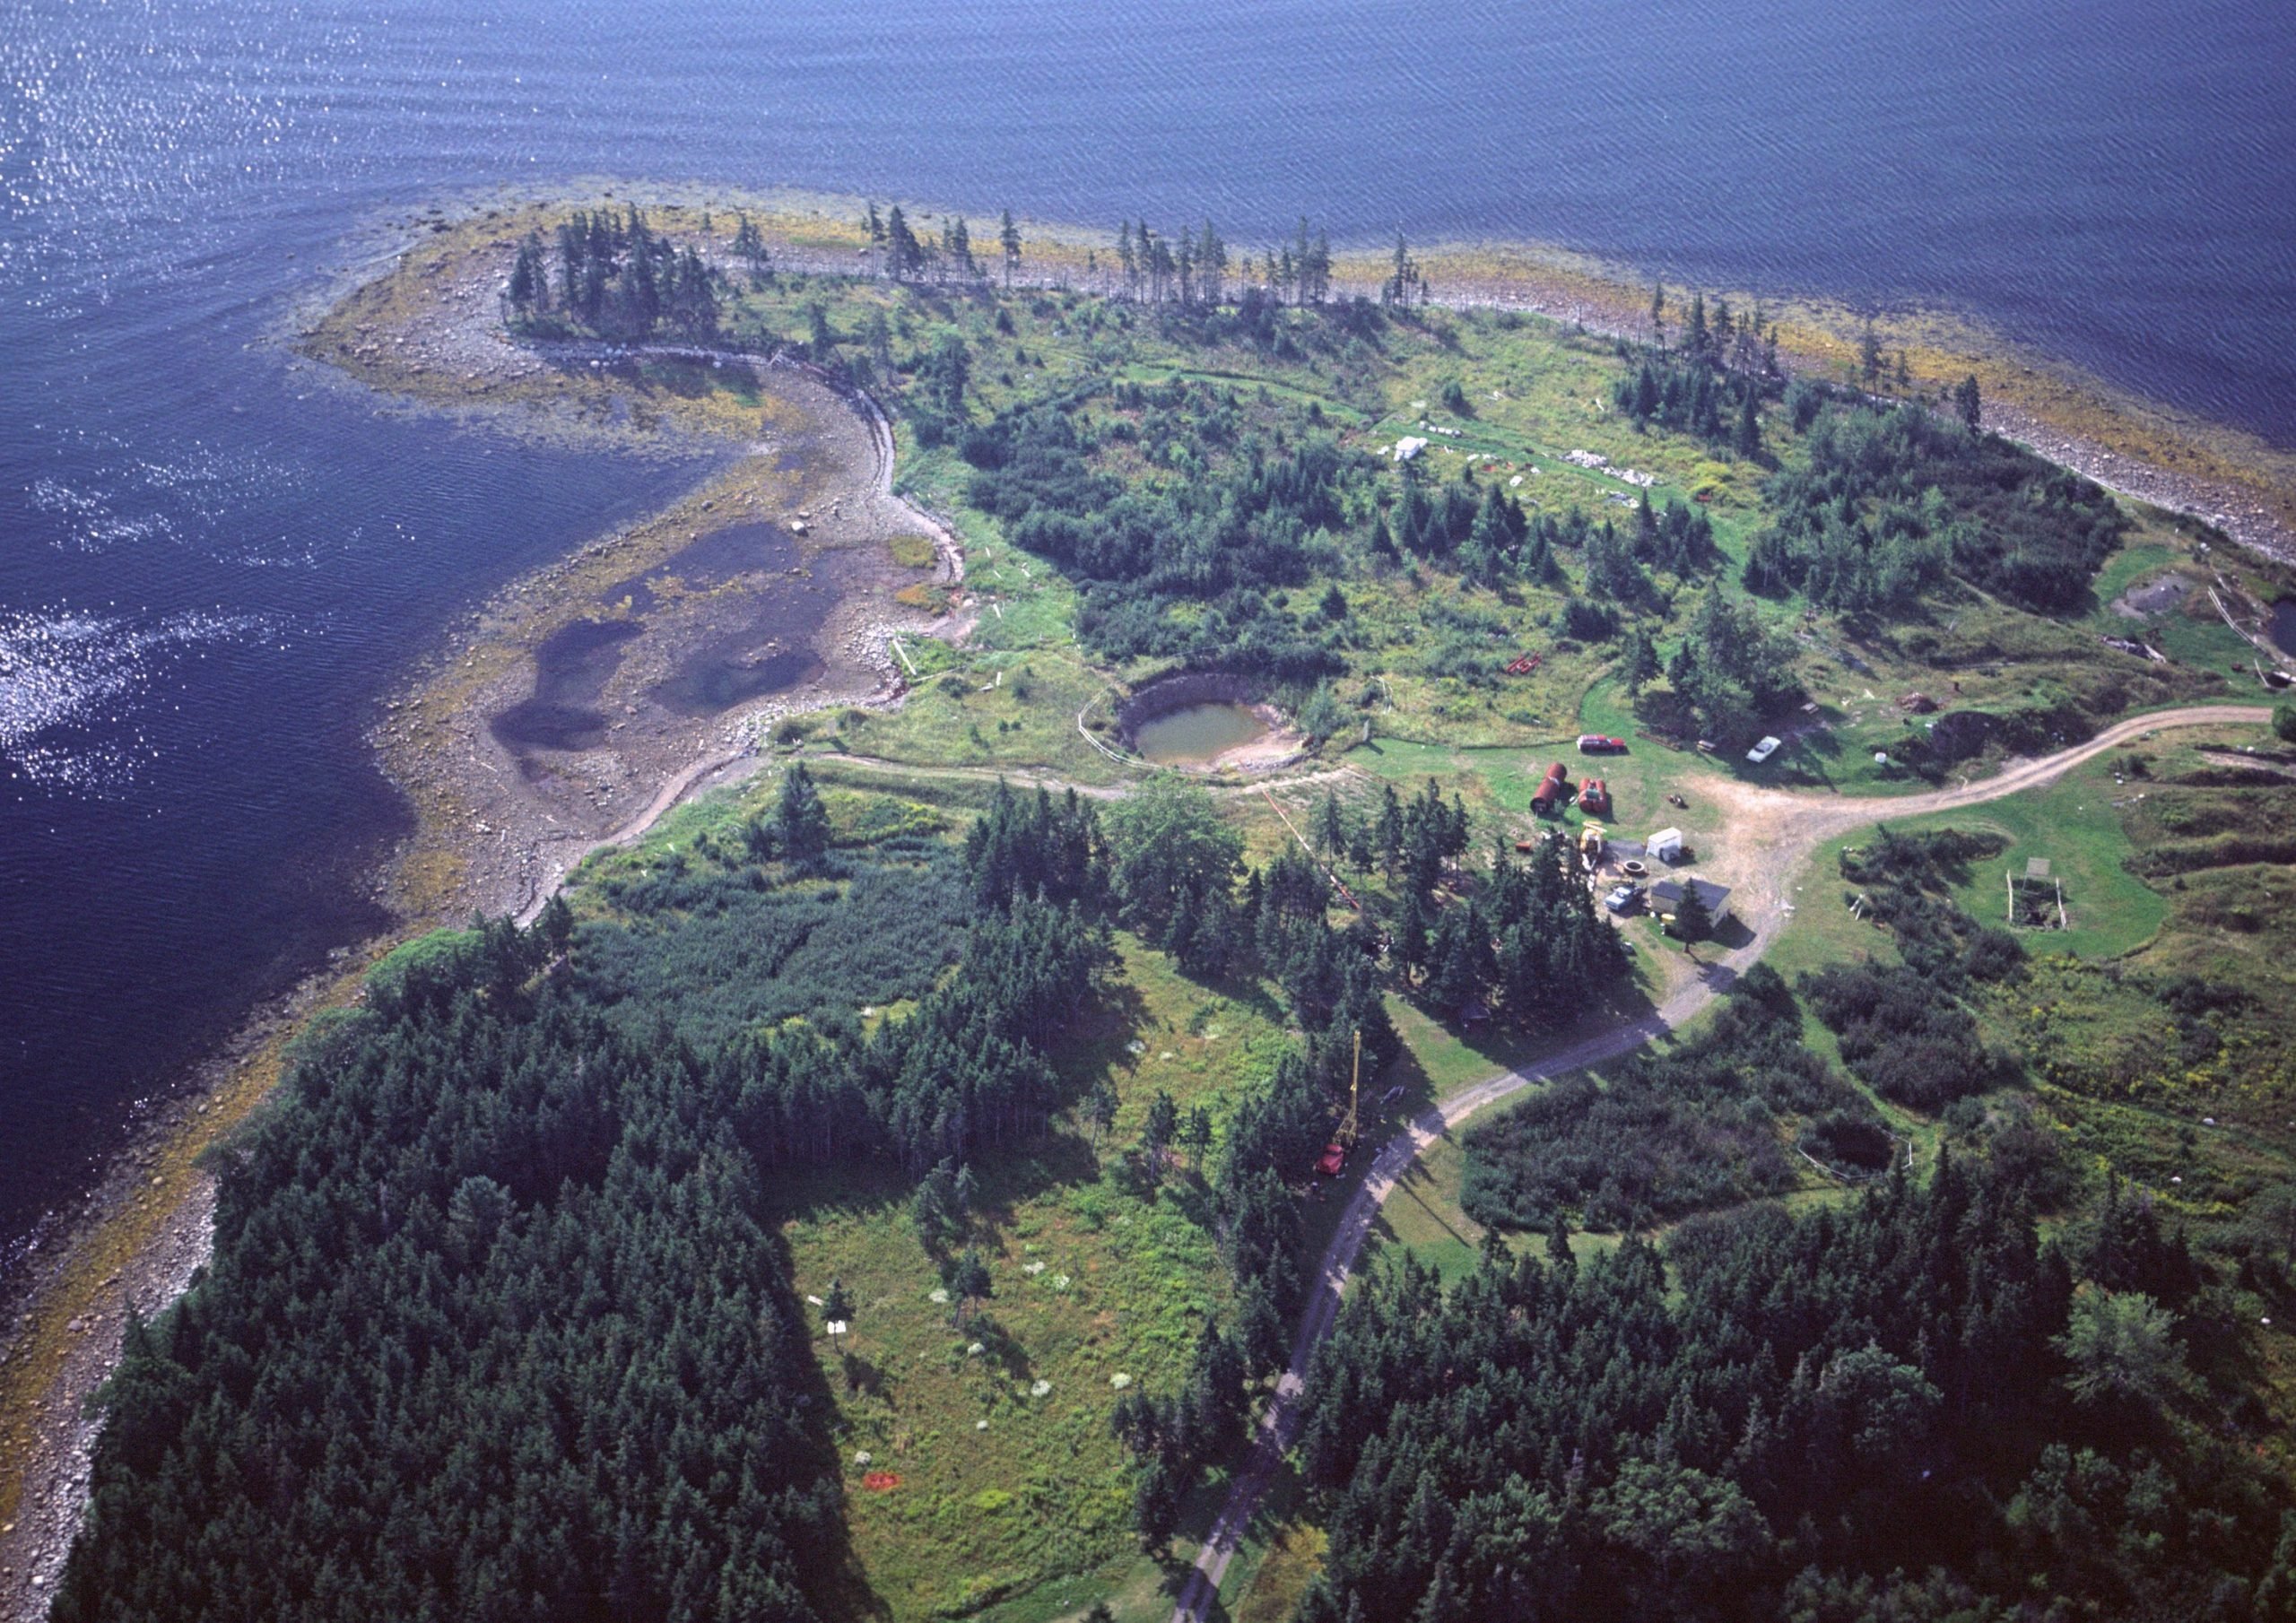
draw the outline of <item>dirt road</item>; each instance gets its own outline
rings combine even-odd
[[[1822,842],[1854,828],[1979,804],[2048,784],[2075,766],[2150,731],[2194,725],[2265,723],[2271,717],[2268,707],[2188,707],[2148,714],[2116,725],[2081,744],[2041,759],[2015,762],[1983,781],[1914,796],[1875,799],[1798,794],[1709,777],[1700,791],[1726,805],[1741,875],[1759,870],[1771,887],[1736,909],[1753,933],[1752,940],[1706,966],[1699,981],[1677,992],[1650,1015],[1558,1052],[1538,1066],[1500,1073],[1452,1096],[1414,1119],[1378,1150],[1318,1265],[1290,1361],[1255,1432],[1250,1454],[1198,1555],[1176,1607],[1173,1623],[1204,1623],[1224,1575],[1294,1438],[1307,1370],[1317,1348],[1333,1328],[1348,1280],[1379,1211],[1413,1160],[1475,1112],[1530,1087],[1615,1058],[1692,1019],[1767,950],[1787,917],[1779,891]]]

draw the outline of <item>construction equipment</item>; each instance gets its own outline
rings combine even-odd
[[[1542,655],[1535,653],[1523,655],[1503,667],[1507,674],[1518,676],[1526,675],[1538,669],[1542,663]]]
[[[1582,785],[1578,799],[1578,803],[1583,812],[1607,817],[1612,812],[1611,795],[1605,779],[1590,778]]]
[[[1606,843],[1606,834],[1602,825],[1588,822],[1581,830],[1578,845],[1579,853],[1590,868],[1599,864],[1605,853]]]
[[[1359,1109],[1361,1040],[1359,1028],[1353,1037],[1353,1060],[1349,1107],[1318,1164],[1318,1170],[1322,1176],[1336,1177],[1342,1171],[1360,1133]]]

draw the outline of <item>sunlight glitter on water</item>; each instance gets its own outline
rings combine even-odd
[[[116,794],[133,784],[136,767],[161,749],[156,725],[149,733],[143,723],[155,703],[154,688],[161,675],[186,657],[203,657],[213,646],[271,635],[279,627],[264,616],[190,612],[148,620],[65,610],[43,612],[0,612],[0,775],[42,785]]]

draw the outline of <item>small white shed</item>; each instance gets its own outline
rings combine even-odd
[[[1653,833],[1645,843],[1646,855],[1654,860],[1674,862],[1679,860],[1684,846],[1683,835],[1678,828],[1667,828]]]

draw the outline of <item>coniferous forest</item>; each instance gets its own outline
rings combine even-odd
[[[1378,970],[1355,935],[1331,928],[1326,872],[1294,852],[1253,870],[1203,792],[1166,783],[1115,807],[1000,789],[957,839],[931,818],[893,816],[880,835],[838,835],[803,764],[786,772],[775,803],[698,858],[679,854],[598,881],[583,924],[561,897],[527,930],[497,920],[415,942],[374,970],[362,1002],[301,1038],[282,1099],[232,1149],[212,1266],[181,1305],[131,1332],[97,1464],[92,1515],[56,1604],[57,1618],[811,1618],[840,1580],[841,1492],[818,1365],[773,1232],[776,1179],[794,1167],[889,1166],[941,1203],[971,1165],[1039,1138],[1078,1100],[1052,1062],[1067,1027],[1096,1004],[1117,926],[1160,942],[1196,974],[1274,983],[1300,1037],[1223,1121],[1205,1186],[1237,1304],[1230,1322],[1205,1324],[1183,1389],[1119,1404],[1112,1422],[1139,1461],[1135,1515],[1145,1541],[1169,1539],[1187,1490],[1232,1453],[1257,1382],[1283,1363],[1305,1280],[1299,1192],[1344,1097],[1359,1033],[1373,1074],[1395,1052]],[[1612,939],[1548,859],[1496,875],[1488,906],[1513,937]],[[1431,788],[1392,809],[1386,856],[1430,916],[1468,827]],[[1548,961],[1513,1004],[1528,1020],[1609,960]],[[1502,973],[1452,967],[1425,936],[1414,959],[1432,976]],[[1182,1124],[1151,1115],[1150,1177]],[[900,1000],[909,1012],[864,1031],[855,1008]]]
[[[1684,1224],[1658,1246],[1637,1238],[1580,1263],[1562,1244],[1517,1263],[1500,1249],[1450,1289],[1409,1262],[1368,1286],[1318,1357],[1302,1436],[1303,1468],[1329,1498],[1330,1559],[1300,1609],[1301,1623],[1361,1618],[1747,1619],[2196,1619],[2289,1616],[2296,1592],[2296,1521],[2251,1442],[2216,1418],[2210,1383],[2235,1372],[2234,1339],[2181,1239],[2115,1190],[2064,1237],[2044,1242],[2017,1190],[1948,1156],[1922,1181],[1894,1176],[1853,1205],[1796,1216],[1770,1206]]]
[[[237,1145],[224,1183],[213,1264],[179,1307],[131,1333],[97,1465],[94,1509],[57,1603],[57,1618],[806,1618],[839,1568],[840,1488],[815,1403],[821,1377],[767,1217],[775,1167],[879,1158],[920,1168],[1040,1132],[1059,1092],[1045,1048],[1082,1006],[1107,951],[1101,926],[1049,885],[1022,894],[999,873],[993,836],[976,855],[961,973],[932,987],[939,937],[909,966],[859,951],[874,872],[934,855],[898,838],[856,855],[831,848],[819,798],[799,767],[773,814],[750,824],[748,863],[678,898],[701,940],[664,943],[653,956],[691,972],[715,946],[713,994],[839,991],[843,1020],[717,1030],[718,1020],[677,1007],[673,977],[616,975],[618,924],[576,929],[562,900],[526,932],[500,921],[406,948],[375,972],[365,1003],[305,1037],[280,1104]],[[784,890],[810,891],[818,905],[792,950],[745,964],[708,929],[720,907]],[[1090,890],[1099,859],[1089,812],[1044,805],[1002,854]],[[910,1018],[864,1039],[850,1023],[851,999],[907,993],[927,985]],[[783,976],[811,944],[822,955],[809,988]]]
[[[1587,815],[1509,803],[1504,756],[1563,755],[1578,725],[1622,732],[1618,833],[1648,812],[1707,837],[1713,805],[1636,781],[1668,742],[1704,777],[1853,687],[1892,725],[1874,777],[2036,742],[2129,707],[2214,690],[2196,668],[2089,684],[2100,569],[2144,518],[1983,429],[1973,380],[1955,415],[1783,375],[1774,327],[1703,302],[1647,343],[1558,336],[1607,455],[1465,436],[1541,381],[1514,359],[1474,375],[1403,241],[1379,299],[1337,297],[1321,232],[1238,256],[1215,231],[1122,226],[1093,300],[1024,287],[1022,239],[868,210],[865,253],[883,279],[788,270],[751,222],[674,230],[631,206],[522,224],[503,313],[519,340],[677,351],[607,363],[704,390],[751,352],[871,393],[982,560],[983,648],[931,643],[900,708],[787,716],[768,789],[585,872],[527,927],[486,918],[404,945],[297,1041],[275,1100],[224,1148],[213,1262],[178,1306],[129,1330],[57,1619],[829,1619],[882,1610],[857,1552],[867,1522],[1043,1515],[1042,1485],[881,1502],[843,1425],[872,1368],[815,1338],[868,1312],[804,1272],[793,1211],[846,1202],[918,1262],[948,1367],[1043,1386],[993,1319],[1031,1230],[983,1247],[982,1191],[1012,1165],[1076,1191],[1079,1228],[1148,1215],[1188,1228],[1185,1308],[1127,1334],[1158,1358],[1060,1393],[1104,1454],[1100,1537],[1057,1576],[1107,1571],[1109,1541],[1176,1570],[1292,1351],[1329,1216],[1316,1170],[1361,1078],[1408,1113],[1708,978],[1712,1013],[1612,1064],[1536,1088],[1457,1134],[1454,1211],[1484,1229],[1365,1271],[1309,1372],[1289,1512],[1328,1536],[1281,1603],[1302,1623],[1515,1619],[2071,1623],[2072,1619],[2296,1619],[2296,1524],[2250,1324],[2295,1250],[2225,1180],[2202,1244],[2109,1171],[2118,1146],[2049,1126],[2039,1084],[2095,1080],[2030,1037],[2083,970],[2171,1011],[2179,1063],[2262,1052],[2266,1014],[2200,973],[2164,983],[2039,950],[1957,902],[2013,846],[2007,833],[1882,830],[1834,859],[1859,944],[1789,979],[1764,965],[1651,964],[1674,942],[1605,913],[1575,841]],[[1216,671],[1294,710],[1305,747],[1394,746],[1274,824],[1171,773],[1128,773],[1102,797],[989,784],[984,764],[1109,783],[1099,686]],[[1106,1050],[1148,1050],[1144,964],[1213,1025],[1254,1023],[1200,1097],[1116,1097]],[[902,794],[845,787],[888,762],[820,763],[941,722],[981,752],[920,755]],[[1045,731],[1019,704],[1059,655],[1058,755],[1005,755],[982,725]],[[1935,724],[1866,658],[1917,681],[2006,694]],[[1023,1594],[1049,1566],[951,1583],[950,1616]],[[2035,645],[2051,680],[2003,676]]]

